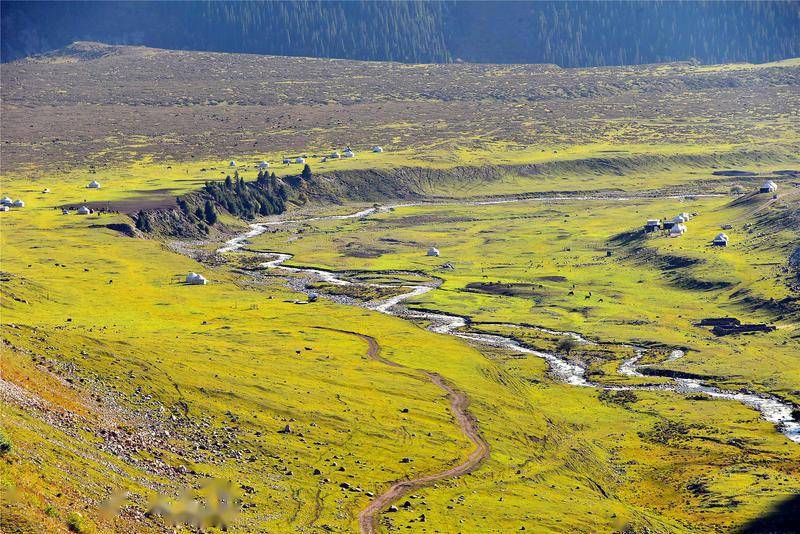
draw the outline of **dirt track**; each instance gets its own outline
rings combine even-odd
[[[444,391],[450,400],[450,408],[464,434],[475,446],[465,461],[446,470],[413,479],[395,482],[382,494],[373,499],[366,508],[362,509],[358,517],[361,534],[375,534],[380,513],[411,490],[426,486],[443,479],[464,475],[476,469],[489,455],[489,445],[481,435],[474,420],[468,412],[469,399],[466,395],[448,384],[444,378],[436,373],[420,370],[430,381]],[[368,343],[368,356],[372,359],[393,367],[404,368],[406,367],[384,358],[380,355],[381,349],[374,337],[355,332],[321,327],[325,329],[353,335],[362,339]]]

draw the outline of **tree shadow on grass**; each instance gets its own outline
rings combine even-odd
[[[800,533],[800,495],[795,495],[785,500],[776,506],[772,511],[753,520],[744,526],[739,530],[740,534],[779,534]]]

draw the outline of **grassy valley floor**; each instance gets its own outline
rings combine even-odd
[[[99,191],[85,190],[85,176],[66,175],[49,194],[37,194],[44,182],[4,181],[4,187],[29,200],[26,208],[2,214],[3,431],[11,450],[3,454],[4,527],[14,529],[161,530],[164,519],[143,514],[161,501],[162,516],[187,519],[182,493],[216,508],[208,480],[229,484],[242,509],[218,514],[240,530],[353,530],[360,510],[393,481],[442,471],[466,459],[473,447],[459,429],[444,393],[421,372],[436,372],[470,399],[469,407],[491,455],[471,474],[438,482],[407,497],[409,505],[380,518],[382,530],[412,526],[420,531],[533,530],[727,531],[767,513],[799,491],[800,450],[751,409],[733,402],[695,399],[668,392],[639,392],[623,399],[553,381],[544,361],[434,334],[411,322],[323,299],[311,304],[287,288],[280,273],[247,274],[225,263],[199,264],[155,240],[129,238],[106,226],[128,220],[122,214],[63,215],[58,207],[87,199],[113,202],[190,189],[202,180],[194,165],[153,166],[108,172]],[[545,201],[465,206],[453,205],[404,207],[361,220],[321,221],[285,226],[254,239],[249,248],[293,253],[295,263],[342,270],[411,270],[443,279],[443,285],[409,305],[470,316],[476,329],[503,333],[497,321],[576,331],[605,344],[601,352],[577,351],[597,380],[609,383],[643,380],[621,377],[614,371],[629,352],[619,342],[655,346],[650,364],[702,375],[728,388],[746,387],[798,401],[797,310],[769,307],[791,296],[786,260],[797,235],[791,227],[777,227],[773,215],[796,205],[796,193],[788,186],[787,197],[734,201],[736,196]],[[720,314],[777,324],[776,332],[719,339],[693,323]],[[697,213],[680,239],[634,234],[646,218],[670,216],[683,211]],[[694,184],[711,172],[694,168],[650,175],[648,184]],[[365,340],[330,328],[372,335],[394,367],[369,359]],[[520,185],[508,177],[493,193],[550,188],[547,177]],[[707,244],[722,224],[732,224],[730,248],[713,250]],[[522,328],[529,344],[550,351],[559,340]],[[188,271],[203,272],[211,281],[206,287],[182,284]],[[675,346],[687,354],[667,363],[659,356]],[[599,176],[636,193],[635,172],[630,181]],[[565,172],[557,189],[582,189]],[[442,250],[439,258],[424,256],[430,245]],[[343,205],[327,211],[350,212],[357,208]]]

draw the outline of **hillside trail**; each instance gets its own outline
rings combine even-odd
[[[474,470],[490,455],[490,446],[480,433],[474,419],[468,412],[469,399],[467,395],[451,386],[440,374],[417,369],[422,374],[432,383],[444,391],[450,401],[450,409],[464,435],[471,441],[474,447],[466,459],[458,465],[445,470],[415,478],[395,482],[383,493],[372,500],[358,515],[359,528],[362,534],[375,534],[378,518],[382,511],[411,491],[431,484],[440,480],[462,476]],[[374,337],[361,333],[339,329],[323,327],[316,328],[352,335],[366,341],[368,345],[367,356],[371,359],[392,367],[410,369],[405,366],[382,357],[380,345]]]

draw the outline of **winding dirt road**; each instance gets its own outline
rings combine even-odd
[[[446,470],[412,479],[395,482],[383,493],[372,500],[358,515],[359,527],[362,534],[375,534],[378,522],[378,517],[383,510],[412,490],[426,486],[443,479],[461,476],[474,471],[489,455],[490,447],[479,431],[475,421],[468,412],[469,400],[467,396],[450,385],[441,375],[423,370],[418,370],[434,384],[444,391],[450,401],[450,408],[462,431],[474,446],[466,460],[457,465]],[[384,358],[380,354],[381,348],[376,339],[370,336],[355,332],[323,327],[317,328],[353,335],[367,342],[368,346],[367,354],[369,358],[393,367],[406,368],[402,365]]]

